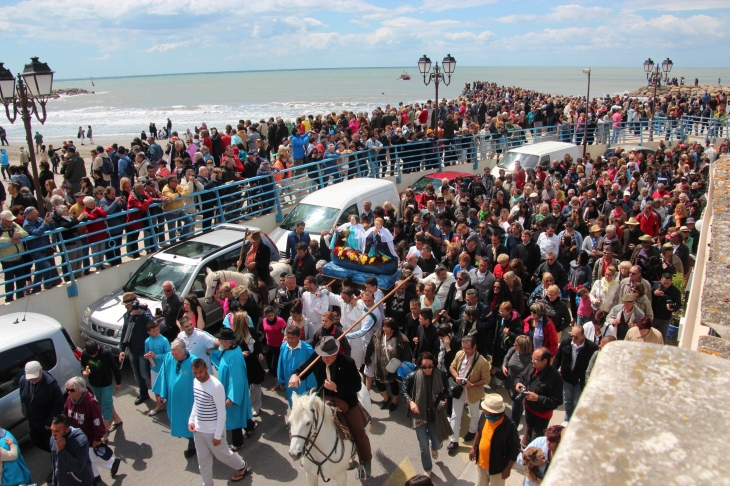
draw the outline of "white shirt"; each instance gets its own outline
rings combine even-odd
[[[600,339],[606,336],[612,336],[616,339],[617,335],[615,328],[612,324],[605,323],[598,334],[595,332],[595,327],[591,321],[583,325],[584,333],[586,339],[592,341],[597,345],[600,343]]]
[[[547,236],[547,231],[540,234],[536,245],[540,248],[541,254],[541,258],[544,259],[546,258],[546,254],[551,251],[558,255],[559,251],[560,240],[559,236],[555,234],[551,237]]]
[[[226,417],[225,402],[225,391],[223,386],[218,379],[210,374],[208,380],[202,383],[196,378],[193,383],[194,402],[189,419],[189,424],[194,424],[197,432],[209,434],[213,434],[214,438],[220,440],[225,432]]]
[[[187,350],[192,354],[204,360],[208,368],[208,372],[212,373],[210,358],[206,350],[215,348],[215,338],[207,332],[199,329],[195,328],[192,335],[189,338],[184,331],[180,332],[177,337],[185,342]]]
[[[321,318],[323,314],[329,310],[329,302],[325,294],[318,298],[315,293],[307,291],[302,294],[303,308],[303,313],[317,329],[321,326]]]
[[[438,300],[443,303],[447,301],[446,300],[451,283],[455,283],[455,279],[452,272],[446,271],[446,278],[443,282],[439,280],[435,272],[432,273],[425,278],[421,279],[420,283],[426,284],[432,281],[435,285],[437,290],[435,295]]]
[[[574,343],[576,342],[571,341],[572,355],[572,360],[571,369],[574,369],[576,361],[578,354],[585,344],[585,342],[581,345],[579,346]]]

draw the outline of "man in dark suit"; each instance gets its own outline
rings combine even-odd
[[[522,261],[526,268],[528,275],[532,275],[540,264],[541,258],[540,249],[531,238],[531,233],[528,229],[521,232],[521,244],[517,245],[517,257]],[[524,286],[527,283],[523,283]]]
[[[486,245],[486,248],[483,256],[485,256],[489,259],[491,264],[491,268],[493,269],[497,263],[497,257],[502,254],[509,256],[509,252],[506,246],[501,243],[501,239],[499,235],[493,233],[490,238],[491,238],[491,243]]]
[[[586,382],[586,371],[591,358],[598,348],[594,342],[585,338],[584,329],[580,326],[573,326],[570,330],[570,334],[561,341],[553,365],[559,371],[563,381],[563,391],[565,410],[565,424],[569,421]]]
[[[401,287],[398,287],[395,293],[387,300],[385,308],[385,317],[393,318],[399,325],[405,333],[405,326],[406,318],[410,311],[409,306],[411,301],[416,298],[414,294],[407,292],[405,285]],[[397,286],[402,282],[399,280],[394,284]]]
[[[301,241],[295,245],[296,256],[292,262],[292,272],[296,277],[296,284],[300,287],[304,285],[304,279],[309,276],[314,276],[317,274],[316,265],[316,261],[313,256],[309,253],[309,248],[307,244]]]

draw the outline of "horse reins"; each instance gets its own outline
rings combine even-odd
[[[330,454],[325,454],[315,443],[321,431],[324,424],[324,411],[321,422],[317,423],[319,420],[319,415],[318,408],[314,407],[309,407],[313,415],[314,423],[310,425],[310,432],[306,437],[299,435],[294,435],[290,434],[290,438],[300,438],[306,443],[303,452],[303,456],[312,463],[317,466],[317,473],[325,483],[331,481],[323,476],[322,467],[327,461],[337,464],[343,460],[344,456],[344,440],[335,432],[336,439]],[[342,444],[340,457],[336,460],[332,460],[332,455],[335,453],[338,443]],[[312,455],[312,449],[316,449],[325,458],[320,461],[315,460]],[[328,406],[323,401],[323,407]],[[312,430],[316,427],[316,430]]]

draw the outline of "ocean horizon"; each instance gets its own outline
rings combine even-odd
[[[88,95],[66,96],[49,101],[47,107],[48,117],[44,126],[33,120],[33,131],[39,131],[48,143],[75,138],[79,126],[92,126],[95,138],[136,137],[154,121],[160,129],[170,117],[175,131],[186,131],[205,122],[220,129],[241,119],[257,120],[272,116],[293,119],[298,116],[343,111],[368,112],[377,107],[396,106],[400,103],[423,102],[435,97],[434,84],[425,87],[417,66],[405,67],[373,68],[366,67],[238,71],[56,79],[53,88],[79,88],[96,92]],[[461,66],[457,65],[449,85],[439,84],[439,98],[454,99],[461,93],[466,83],[488,81],[504,86],[517,86],[545,93],[585,97],[587,88],[587,76],[582,73],[583,67],[517,66]],[[647,85],[642,66],[632,67],[591,67],[591,97],[620,94],[631,92]],[[718,84],[718,77],[730,85],[730,68],[679,68],[675,66],[670,76],[675,77],[685,76],[685,84],[692,85],[696,76],[702,84]],[[13,125],[1,122],[11,142],[25,141],[22,123],[19,118]],[[404,70],[410,74],[411,81],[397,80]]]

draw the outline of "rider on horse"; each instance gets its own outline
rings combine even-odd
[[[315,347],[315,353],[292,374],[288,385],[294,388],[298,387],[301,379],[306,379],[309,374],[313,373],[317,381],[318,393],[323,392],[324,400],[333,404],[342,412],[339,418],[343,418],[354,440],[360,461],[364,468],[366,477],[370,477],[372,454],[369,439],[365,431],[366,413],[360,404],[358,398],[358,393],[362,384],[361,378],[353,359],[339,353],[340,342],[331,336],[324,336]],[[317,355],[321,357],[307,373],[301,373],[316,359]]]

